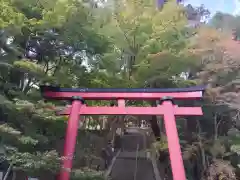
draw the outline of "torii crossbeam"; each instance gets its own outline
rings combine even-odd
[[[43,97],[49,99],[68,100],[72,100],[72,105],[58,114],[61,115],[69,115],[68,125],[66,135],[64,150],[64,156],[68,158],[63,159],[63,167],[59,176],[59,180],[70,180],[70,171],[72,167],[72,161],[75,148],[77,134],[80,115],[129,115],[127,114],[136,115],[163,115],[167,138],[171,164],[173,177],[174,180],[186,180],[185,172],[182,158],[175,118],[175,116],[194,115],[202,115],[203,113],[201,107],[178,107],[173,102],[174,99],[198,99],[202,98],[205,86],[175,89],[176,88],[165,89],[153,88],[117,89],[113,88],[105,89],[97,89],[79,88],[75,89],[67,88],[62,88],[46,86],[41,86],[41,90]],[[125,107],[125,100],[161,100],[161,104],[156,107]],[[86,100],[118,100],[118,106],[112,107],[89,107],[83,102]]]

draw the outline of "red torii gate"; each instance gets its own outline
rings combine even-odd
[[[134,115],[163,115],[167,138],[170,157],[172,172],[174,180],[186,180],[186,177],[183,163],[176,124],[175,120],[175,116],[194,115],[202,115],[203,113],[201,107],[179,107],[174,104],[173,99],[197,99],[202,98],[203,92],[206,88],[204,86],[178,89],[174,88],[166,89],[153,88],[117,89],[113,88],[105,89],[96,89],[80,88],[76,89],[66,88],[62,88],[47,86],[41,86],[41,91],[44,98],[62,100],[72,100],[72,107],[68,107],[63,111],[58,114],[63,115],[69,115],[68,125],[66,135],[64,150],[64,156],[68,158],[63,160],[63,167],[59,175],[59,180],[70,180],[70,173],[72,166],[72,161],[75,150],[76,139],[78,130],[78,123],[80,115],[125,115],[129,114]],[[161,100],[161,104],[156,107],[125,107],[125,100]],[[118,100],[118,106],[110,107],[89,107],[83,102],[86,100]]]

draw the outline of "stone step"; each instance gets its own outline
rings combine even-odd
[[[122,149],[125,151],[136,151],[139,144],[139,148],[137,149],[141,150],[145,148],[144,145],[145,147],[144,137],[141,135],[126,135],[122,136]]]
[[[114,164],[114,166],[110,175],[112,179],[113,180],[155,180],[154,172],[153,169],[151,161],[144,159],[138,159],[137,163],[137,169],[136,167],[136,162],[135,160],[127,159],[129,160],[123,159],[116,159],[116,161]]]
[[[135,153],[137,152],[132,152],[128,151],[130,152],[126,151],[124,151],[120,153],[118,157],[118,158],[125,159],[123,158],[128,159],[128,158],[132,159],[136,159],[136,156],[138,156],[138,158],[147,158],[147,154],[146,151],[142,151],[138,152],[138,154]]]
[[[134,131],[130,133],[126,134],[121,137],[121,146],[122,144],[121,152],[119,152],[112,163],[112,165],[107,174],[111,176],[111,180],[158,180],[160,179],[155,177],[156,172],[153,170],[155,170],[153,166],[152,159],[148,159],[147,154],[148,156],[146,149],[146,140],[147,140],[146,136],[142,133],[138,133]]]

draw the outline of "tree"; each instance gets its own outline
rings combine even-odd
[[[203,178],[203,172],[210,173],[209,177],[218,176],[218,169],[211,168],[218,164],[225,165],[219,158],[226,158],[233,163],[232,159],[238,160],[239,145],[238,116],[239,111],[238,84],[239,68],[237,42],[231,40],[231,35],[226,31],[221,32],[201,22],[196,28],[189,26],[189,20],[199,21],[209,14],[203,6],[197,7],[177,5],[175,1],[170,1],[165,4],[162,9],[157,9],[155,2],[149,0],[139,1],[130,0],[126,1],[111,1],[99,3],[95,1],[86,1],[82,2],[74,0],[64,1],[2,0],[0,6],[3,10],[0,14],[0,26],[1,30],[0,39],[1,46],[0,59],[0,99],[0,132],[3,144],[6,149],[6,155],[2,155],[3,160],[15,169],[22,170],[34,175],[43,174],[47,172],[54,174],[59,170],[61,157],[60,157],[67,117],[56,117],[54,111],[65,106],[70,102],[47,102],[42,100],[38,91],[38,85],[43,84],[59,85],[63,87],[156,87],[160,88],[183,87],[204,83],[209,85],[206,95],[205,101],[200,103],[204,109],[205,116],[197,118],[189,117],[178,121],[178,125],[188,178],[194,177]],[[122,120],[128,117],[109,117],[93,116],[85,118],[85,125],[79,130],[80,136],[78,140],[73,173],[73,178],[102,179],[102,171],[96,172],[95,164],[99,165],[99,151],[104,145],[109,134],[114,135],[114,128],[124,125]],[[108,118],[108,124],[104,130],[87,130],[83,128],[90,124],[96,126],[101,124],[99,120],[106,122]],[[155,135],[159,137],[160,131],[156,117],[149,117]],[[163,154],[167,146],[163,136],[159,142],[155,142],[161,151],[161,158],[165,157],[167,153]],[[155,106],[157,102],[137,102],[127,101],[128,105],[150,105]],[[109,102],[99,101],[92,101],[88,105],[109,105]],[[186,102],[176,102],[180,105],[190,105]],[[233,25],[237,25],[237,20],[233,18]],[[218,20],[216,27],[223,25]],[[237,168],[238,161],[233,165]],[[230,167],[227,161],[225,166]],[[210,162],[211,157],[215,162]]]
[[[151,1],[144,1],[140,2],[132,1],[128,1],[124,3],[114,1],[115,4],[109,7],[104,8],[105,11],[113,11],[114,16],[108,15],[111,17],[105,19],[99,23],[100,31],[107,36],[114,45],[110,53],[105,54],[100,62],[100,68],[109,72],[117,70],[118,74],[114,73],[114,78],[125,78],[129,80],[124,85],[128,87],[144,87],[148,86],[155,87],[154,82],[159,81],[158,85],[164,81],[170,81],[167,85],[173,83],[172,76],[181,73],[183,69],[180,69],[176,72],[170,73],[160,79],[156,79],[153,83],[154,75],[160,72],[157,68],[161,66],[158,62],[153,64],[151,58],[155,54],[165,50],[172,54],[176,54],[185,47],[186,39],[185,27],[187,20],[184,14],[184,10],[182,6],[178,6],[175,2],[172,1],[166,4],[160,12],[157,8],[156,10],[156,5]],[[158,137],[159,135],[158,125],[156,123],[156,119],[153,119],[156,133]],[[149,70],[147,69],[151,66],[157,69],[153,69]],[[169,67],[169,63],[166,63],[165,69]],[[167,72],[162,68],[163,73]],[[178,62],[171,61],[173,64]],[[106,67],[110,67],[110,69],[106,69]],[[163,74],[159,74],[158,78]],[[114,61],[111,59],[118,59]],[[111,63],[110,65],[105,63]],[[178,56],[173,55],[172,57]]]
[[[234,16],[229,14],[218,12],[213,16],[213,17],[209,23],[211,26],[221,30],[222,31],[227,33],[231,33],[232,31],[232,30],[236,29],[238,32],[240,27],[239,21],[240,22],[239,16]]]
[[[57,147],[64,135],[65,123],[66,117],[56,117],[54,114],[54,104],[42,102],[37,89],[38,85],[43,83],[58,84],[65,86],[92,86],[86,74],[89,74],[87,68],[82,65],[82,60],[98,59],[101,55],[108,47],[108,41],[91,27],[95,19],[89,14],[91,10],[83,4],[77,1],[53,1],[49,2],[43,1],[9,1],[5,0],[0,2],[4,10],[0,15],[1,23],[1,67],[1,81],[0,85],[1,89],[1,122],[0,129],[2,141],[6,150],[6,156],[0,156],[5,160],[15,169],[19,169],[34,175],[39,175],[42,171],[46,171],[54,173],[59,170],[61,157],[59,155]]]
[[[193,69],[191,73],[196,75],[199,83],[208,85],[208,89],[206,95],[206,104],[204,106],[210,108],[204,112],[208,118],[206,120],[212,116],[212,121],[208,122],[209,126],[211,126],[214,131],[209,133],[213,138],[210,144],[216,148],[210,149],[210,152],[215,160],[219,157],[229,156],[229,154],[237,152],[236,147],[239,142],[238,140],[238,131],[234,131],[235,124],[239,119],[235,117],[238,113],[238,84],[239,64],[237,47],[239,46],[237,42],[233,41],[229,35],[211,28],[207,27],[205,28],[201,28],[197,34],[193,39],[188,50],[192,57],[199,60],[198,68]],[[220,163],[222,167],[229,167],[229,173],[232,173],[230,165],[226,165],[225,162],[220,162],[217,160],[213,162],[213,166],[214,166]],[[208,132],[209,130],[204,126],[203,122],[201,122],[201,129]],[[228,135],[227,138],[222,137]],[[225,174],[226,176],[230,176]]]

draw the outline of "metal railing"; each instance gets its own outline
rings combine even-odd
[[[138,180],[135,178],[137,178],[138,166],[138,158],[139,148],[139,144],[137,144],[136,154],[135,163],[135,167],[134,176],[134,180]]]

